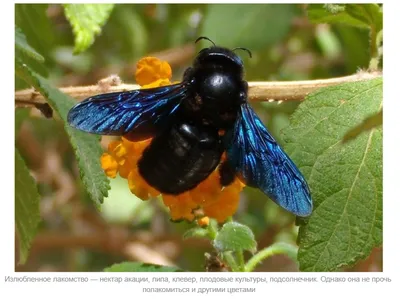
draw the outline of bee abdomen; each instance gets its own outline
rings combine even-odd
[[[151,143],[144,151],[142,157],[138,162],[139,172],[148,184],[165,194],[179,194],[194,188],[211,174],[220,162],[223,150],[217,130],[200,128],[183,123],[172,127],[159,136],[155,137]]]

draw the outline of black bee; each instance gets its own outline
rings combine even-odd
[[[144,152],[138,163],[139,172],[148,184],[165,194],[179,194],[194,188],[205,179],[218,167],[221,186],[226,186],[232,183],[236,175],[240,176],[248,186],[257,187],[283,208],[299,216],[308,216],[312,210],[312,202],[308,186],[303,176],[295,165],[270,134],[248,103],[247,99],[248,85],[244,78],[244,67],[241,58],[231,50],[217,46],[213,43],[212,47],[201,49],[192,66],[186,70],[181,83],[168,86],[96,95],[79,103],[69,111],[68,122],[72,127],[94,134],[125,136],[129,140],[136,141],[154,138]],[[221,157],[226,150],[227,160],[221,164]],[[203,39],[209,39],[200,36],[196,41]],[[248,51],[251,57],[251,52],[244,48],[236,48]]]

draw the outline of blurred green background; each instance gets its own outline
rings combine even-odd
[[[46,58],[44,66],[32,61],[32,68],[50,80],[56,87],[96,84],[98,80],[117,73],[125,83],[134,83],[135,63],[143,56],[156,56],[171,63],[174,80],[178,80],[201,48],[210,44],[206,41],[194,45],[195,38],[206,35],[217,44],[228,48],[246,47],[254,53],[251,59],[245,53],[238,52],[244,61],[247,81],[296,80],[317,79],[348,75],[369,66],[368,30],[342,25],[312,24],[307,17],[306,5],[299,4],[271,5],[167,4],[115,5],[107,22],[91,47],[80,55],[73,55],[74,39],[72,30],[61,5],[31,4],[17,4],[15,8],[16,25],[24,32],[30,45]],[[38,111],[31,110],[31,117],[24,122],[16,138],[19,150],[38,183],[41,196],[41,215],[43,219],[26,264],[16,266],[16,271],[100,271],[111,264],[125,260],[140,261],[177,266],[190,271],[204,271],[204,253],[213,249],[206,240],[194,239],[182,240],[182,235],[192,224],[170,222],[167,211],[159,200],[141,201],[131,194],[126,181],[119,178],[111,180],[111,190],[99,213],[89,200],[81,184],[74,154],[60,122],[42,117]],[[259,249],[278,241],[295,243],[297,234],[294,218],[270,201],[259,191],[248,188],[244,191],[235,219],[251,227],[256,236]],[[263,103],[252,104],[273,135],[281,142],[280,130],[285,127],[298,103]],[[258,267],[257,271],[297,271],[297,266],[285,256],[275,256]],[[369,258],[347,271],[379,271],[382,267],[381,250],[375,249]],[[16,77],[16,90],[29,87]],[[104,149],[111,138],[103,138]]]

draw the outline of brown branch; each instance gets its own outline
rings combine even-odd
[[[335,78],[314,80],[279,82],[249,82],[249,101],[301,101],[309,94],[323,87],[333,86],[344,83],[360,81],[373,79],[382,76],[382,72],[375,72],[371,73],[365,72],[360,72],[353,75]]]
[[[315,80],[295,81],[249,82],[249,90],[248,92],[250,101],[301,101],[310,93],[320,88],[324,87],[337,85],[343,83],[361,81],[375,78],[383,76],[381,72],[360,72],[353,75],[335,78]],[[65,93],[78,100],[81,100],[105,92],[118,92],[131,90],[140,88],[140,86],[135,84],[121,84],[114,86],[104,86],[102,83],[97,85],[70,87],[63,87],[59,89]],[[27,89],[15,92],[15,97],[16,101],[32,101],[37,102],[44,101],[44,98],[40,95],[38,95],[36,90],[32,89]]]
[[[49,104],[40,102],[24,100],[19,99],[15,99],[15,106],[18,107],[34,107],[40,111],[46,118],[51,118],[53,115],[53,111]]]

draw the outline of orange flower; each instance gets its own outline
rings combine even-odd
[[[103,154],[100,159],[101,159],[101,164],[107,176],[111,178],[115,178],[118,171],[118,164],[114,158],[109,154],[107,153],[103,153]]]
[[[183,220],[192,221],[197,218],[200,226],[208,225],[208,217],[214,218],[221,223],[236,212],[239,200],[239,194],[245,185],[237,178],[231,185],[223,188],[220,184],[220,177],[218,167],[203,181],[195,188],[191,190],[175,196],[163,194],[149,184],[140,176],[137,164],[144,150],[150,144],[151,139],[138,142],[133,142],[123,137],[120,140],[111,142],[108,147],[108,153],[104,153],[100,159],[102,167],[108,177],[115,178],[117,173],[122,177],[128,180],[128,184],[132,193],[144,200],[162,195],[163,201],[170,211],[171,220]],[[138,62],[136,73],[136,81],[143,88],[149,88],[163,86],[172,84],[170,80],[172,75],[171,68],[168,63],[153,57],[145,57]],[[227,159],[224,153],[222,160]]]
[[[172,76],[172,71],[170,66],[167,62],[159,60],[158,58],[152,57],[145,57],[138,62],[135,76],[136,78],[136,82],[144,88],[157,87],[171,84],[170,80]]]

